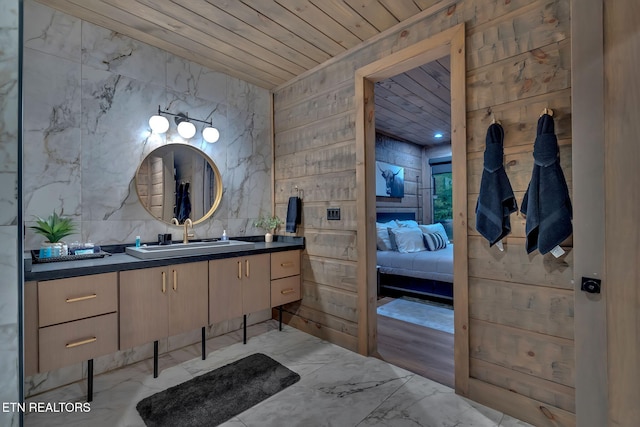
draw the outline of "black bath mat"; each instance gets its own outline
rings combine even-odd
[[[300,376],[264,354],[257,353],[239,360],[148,397],[139,402],[136,407],[147,426],[214,426],[224,422],[298,381]]]

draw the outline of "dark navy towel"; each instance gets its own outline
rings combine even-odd
[[[296,233],[297,225],[301,223],[301,210],[302,212],[301,203],[301,199],[298,197],[289,197],[288,207],[286,221],[286,232]]]
[[[522,202],[521,212],[526,215],[526,249],[528,254],[538,249],[542,255],[549,252],[572,234],[572,207],[565,178],[560,166],[557,138],[554,132],[554,120],[549,114],[543,114],[538,121],[537,130],[537,135],[534,146],[534,165],[531,180]]]
[[[510,214],[517,211],[517,203],[510,183],[503,165],[503,148],[504,130],[500,124],[494,123],[489,126],[486,137],[486,145],[484,155],[484,166],[476,209],[476,230],[489,241],[491,247],[511,232],[510,219]]]
[[[180,184],[179,198],[178,213],[177,218],[180,224],[184,223],[186,219],[190,218],[191,212],[191,204],[190,199],[189,188],[190,184],[188,183]]]

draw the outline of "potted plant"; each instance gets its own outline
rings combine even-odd
[[[40,234],[46,239],[42,245],[44,247],[51,246],[60,248],[60,255],[66,255],[66,245],[62,240],[63,238],[72,234],[76,231],[72,218],[64,218],[60,216],[54,211],[46,220],[37,216],[36,217],[36,225],[30,227],[36,234]]]
[[[273,234],[278,226],[284,223],[278,216],[274,215],[272,216],[260,216],[255,222],[254,220],[253,226],[265,230],[265,242],[273,242]]]

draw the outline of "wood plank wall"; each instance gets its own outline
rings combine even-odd
[[[640,130],[640,85],[637,78],[637,70],[640,65],[640,37],[638,21],[640,14],[640,3],[634,0],[605,0],[604,8],[605,139],[605,263],[606,279],[603,283],[607,306],[608,376],[609,409],[607,426],[615,427],[622,426],[629,427],[638,425],[640,417],[640,333],[640,229],[637,224],[640,204],[640,189],[638,185],[640,178],[640,147],[637,140]]]
[[[402,167],[404,168],[404,197],[400,198],[380,197],[376,197],[376,210],[382,212],[410,212],[415,214],[416,219],[420,218],[424,204],[421,198],[419,199],[419,189],[424,187],[424,175],[422,172],[422,147],[412,143],[399,140],[389,136],[378,133],[376,133],[376,160]],[[379,175],[380,171],[376,169],[376,174]]]
[[[533,164],[532,152],[537,120],[544,107],[554,109],[562,167],[571,189],[570,13],[569,0],[463,0],[407,26],[399,25],[393,31],[276,89],[274,93],[275,171],[275,202],[277,215],[285,216],[287,199],[295,185],[304,190],[303,225],[299,234],[307,238],[303,267],[303,302],[289,307],[286,319],[295,327],[353,350],[357,350],[356,269],[356,198],[353,70],[462,22],[466,25],[467,142],[469,227],[468,231],[470,368],[469,397],[536,425],[575,426],[573,315],[573,259],[571,238],[563,244],[568,253],[557,260],[552,255],[526,254],[523,218],[512,215],[513,234],[507,238],[504,253],[489,247],[474,229],[474,213],[482,167],[485,133],[493,114],[505,128],[505,165],[519,204],[528,185]],[[327,221],[325,209],[335,205],[342,208],[342,221]]]

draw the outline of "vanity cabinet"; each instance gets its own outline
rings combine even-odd
[[[156,267],[120,272],[120,349],[131,348],[146,343],[206,326],[208,322],[208,309],[206,296],[208,291],[208,274],[207,261],[192,263],[180,264],[163,267]]]
[[[211,324],[238,317],[254,312],[270,308],[270,254],[260,254],[250,256],[213,260],[209,261],[209,318]]]
[[[50,371],[65,366],[117,351],[118,347],[118,327],[117,272],[43,281],[26,283],[25,288],[25,341],[29,354],[26,359],[26,372],[30,373]],[[33,355],[37,346],[37,360]]]
[[[297,250],[280,252],[271,254],[271,307],[277,307],[301,299],[301,279],[300,275],[301,269],[301,251]]]

